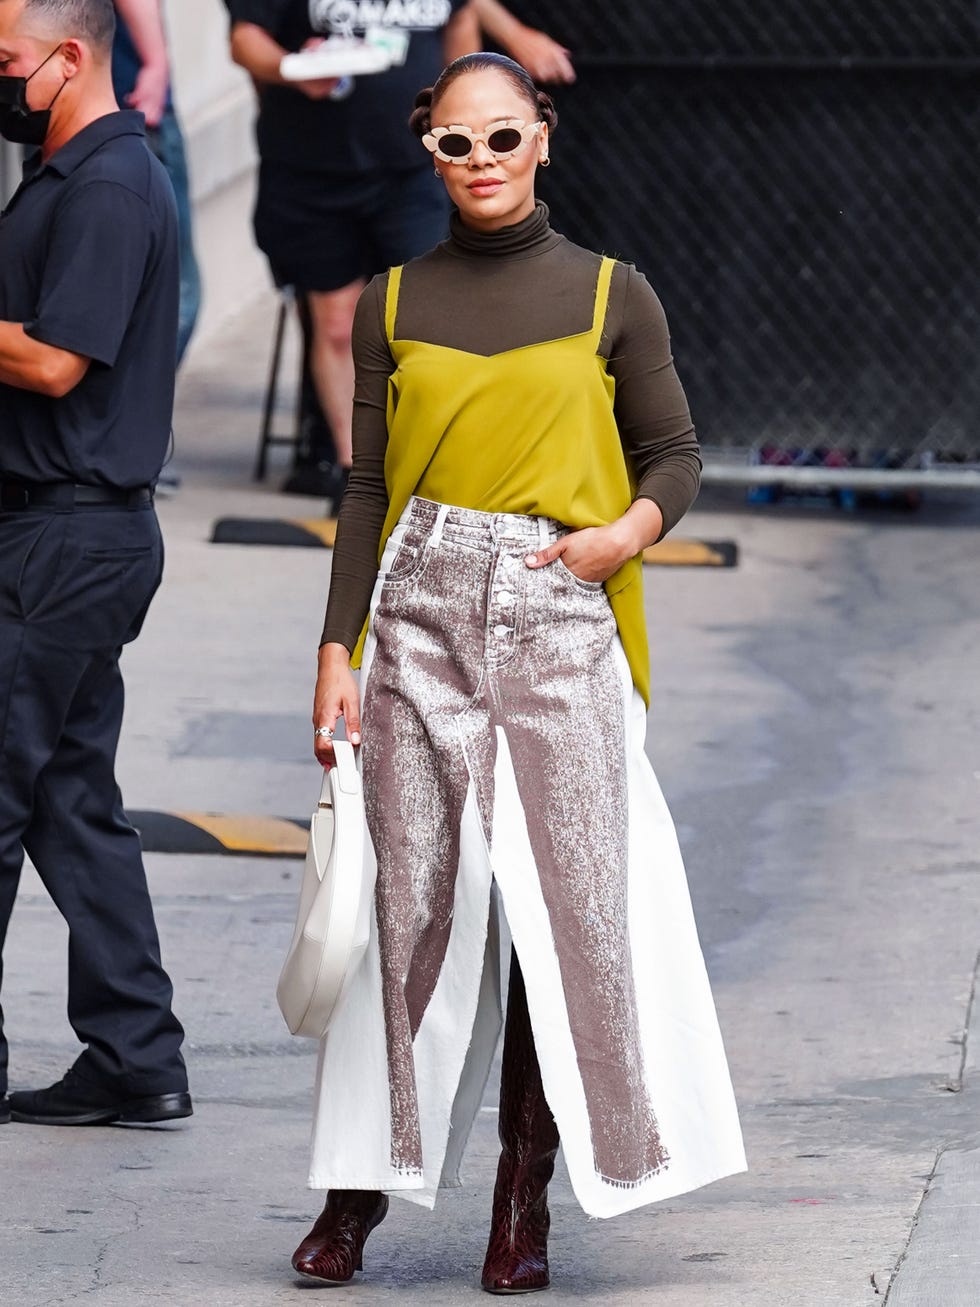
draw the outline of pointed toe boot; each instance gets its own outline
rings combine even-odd
[[[347,1283],[362,1266],[363,1248],[369,1234],[387,1215],[389,1200],[384,1194],[375,1191],[333,1190],[328,1193],[324,1209],[310,1232],[293,1254],[292,1265],[295,1271],[305,1277],[325,1284],[336,1285]]]
[[[550,1222],[547,1193],[559,1144],[558,1130],[545,1098],[527,1008],[523,979],[514,953],[512,961],[503,1057],[499,1120],[499,1131],[502,1148],[494,1193],[490,1234],[481,1283],[484,1290],[496,1294],[520,1294],[546,1289],[550,1285],[547,1244]]]
[[[500,1202],[495,1199],[490,1235],[481,1282],[483,1289],[490,1293],[502,1295],[527,1293],[547,1289],[550,1284],[547,1243],[550,1221],[545,1193],[540,1193],[536,1201],[528,1205],[512,1197]]]

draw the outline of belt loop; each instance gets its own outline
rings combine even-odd
[[[538,518],[539,547],[543,552],[549,545],[550,541],[549,520],[543,516]]]
[[[446,504],[441,504],[438,511],[428,542],[429,547],[438,547],[442,540],[443,536],[444,525],[448,516],[450,509],[450,505]]]

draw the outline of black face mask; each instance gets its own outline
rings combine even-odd
[[[60,44],[28,78],[0,75],[0,135],[12,143],[30,146],[42,146],[49,130],[52,106],[67,83],[66,78],[46,110],[33,110],[28,107],[26,96],[26,85],[60,49]]]

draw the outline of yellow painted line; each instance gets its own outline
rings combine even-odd
[[[320,539],[324,546],[331,548],[335,545],[337,526],[336,518],[316,518],[314,519],[296,519],[292,521],[294,525],[306,531]]]
[[[178,812],[173,815],[207,832],[232,851],[290,855],[305,855],[309,832],[290,822],[275,818],[256,817],[243,815]]]
[[[723,554],[703,541],[693,540],[676,540],[668,539],[643,550],[643,560],[645,564],[664,566],[727,566],[727,561]]]

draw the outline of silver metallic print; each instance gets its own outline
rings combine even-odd
[[[612,652],[618,629],[601,584],[579,581],[560,560],[534,571],[523,562],[529,549],[558,539],[557,524],[545,523],[545,540],[537,519],[454,510],[446,518],[437,548],[431,544],[436,513],[419,502],[379,601],[373,624],[377,647],[364,699],[364,779],[368,822],[378,862],[377,904],[391,1075],[393,1163],[400,1168],[421,1166],[410,1047],[440,973],[451,927],[462,808],[472,780],[487,840],[492,839],[496,726],[506,732],[541,883],[557,945],[592,1124],[596,1169],[615,1182],[636,1182],[668,1163],[644,1084],[626,930],[627,810],[616,798],[626,794],[623,709]],[[583,766],[581,740],[590,740],[591,760]]]
[[[524,560],[559,540],[566,528],[547,519],[461,509],[414,498],[385,548],[362,666],[363,777],[366,817],[377,873],[374,930],[366,959],[322,1048],[310,1183],[315,1188],[381,1188],[431,1207],[440,1184],[456,1184],[462,1151],[480,1104],[500,1025],[499,929],[509,932],[520,961],[546,1096],[559,1128],[571,1182],[586,1213],[609,1217],[745,1168],[738,1119],[673,825],[643,749],[645,721],[603,583],[580,580],[561,560],[533,569]]]

